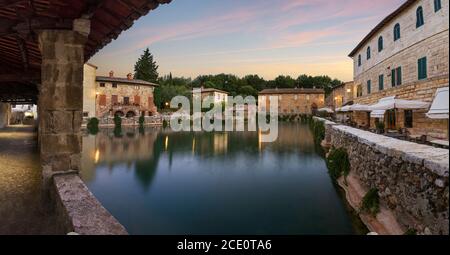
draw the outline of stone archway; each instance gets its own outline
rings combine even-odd
[[[119,110],[115,112],[114,115],[114,116],[123,117],[125,116],[124,112],[123,112]]]
[[[126,114],[126,118],[132,118],[136,116],[136,113],[133,111],[128,111]]]

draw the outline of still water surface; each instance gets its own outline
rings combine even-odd
[[[315,148],[312,135],[308,127],[300,124],[282,124],[280,128],[277,142],[269,144],[260,144],[258,132],[218,132],[214,133],[198,132],[175,133],[168,130],[156,129],[146,129],[143,133],[136,130],[124,130],[122,137],[115,137],[112,130],[103,130],[95,136],[87,135],[83,138],[82,177],[90,189],[101,202],[126,228],[130,234],[330,234],[358,234],[357,225],[350,214],[327,173],[326,164]]]

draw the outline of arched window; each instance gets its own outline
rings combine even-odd
[[[400,24],[397,23],[394,27],[394,41],[398,40],[398,38],[399,40],[401,36],[400,29]]]
[[[362,62],[361,55],[358,55],[358,66],[361,66]]]
[[[439,11],[442,7],[441,4],[441,0],[434,0],[434,6],[435,12]]]
[[[367,59],[368,61],[371,57],[371,50],[370,45],[367,49]]]
[[[381,35],[378,40],[378,52],[381,52],[383,49],[383,38]]]
[[[421,6],[417,8],[416,13],[416,19],[417,17],[416,24],[416,28],[421,27],[423,24],[424,26],[424,18],[423,13],[423,9]]]

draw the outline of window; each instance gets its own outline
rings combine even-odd
[[[115,88],[117,88],[117,83],[112,83],[112,87]]]
[[[367,49],[367,59],[368,61],[371,57],[371,49],[369,46]]]
[[[124,104],[125,105],[129,105],[130,103],[130,98],[129,97],[125,97],[123,98],[124,102],[123,100]]]
[[[361,66],[362,62],[361,55],[358,55],[358,66]]]
[[[294,98],[294,100],[298,100],[298,95],[295,95]]]
[[[310,95],[306,95],[306,100],[309,101],[310,99]]]
[[[402,84],[402,68],[400,67],[399,66],[396,70],[396,85],[398,86]]]
[[[413,128],[413,111],[411,110],[405,110],[404,113],[404,126],[407,128]]]
[[[423,13],[423,9],[421,6],[417,8],[416,13],[416,28],[418,28],[422,26],[423,24],[424,26],[424,18]]]
[[[400,39],[401,35],[400,30],[400,24],[397,23],[394,27],[394,41],[398,41],[396,40]]]
[[[383,38],[381,35],[378,40],[378,52],[381,52],[383,49]]]
[[[427,77],[427,59],[428,58],[424,57],[418,60],[418,78],[419,80],[426,79]]]
[[[361,97],[363,93],[362,90],[362,86],[360,85],[358,85],[357,90],[357,97]]]
[[[391,74],[391,83],[392,87],[393,87],[397,86],[402,85],[402,69],[401,67],[397,67],[397,68],[392,69]]]
[[[113,105],[117,104],[118,102],[118,96],[116,95],[112,95],[112,96],[111,100]]]
[[[89,117],[89,112],[83,112],[83,117]]]
[[[441,5],[441,0],[434,0],[434,8],[435,12],[439,12],[437,11],[441,10],[442,6]]]
[[[105,87],[105,83],[100,83],[100,87]]]
[[[139,88],[141,87],[136,85],[134,88],[137,90],[141,89]]]
[[[102,106],[106,106],[106,95],[100,95],[99,98],[99,105]]]
[[[367,94],[371,94],[371,80],[368,80],[367,83]]]
[[[385,90],[384,89],[384,75],[382,74],[383,75],[379,75],[379,91]]]

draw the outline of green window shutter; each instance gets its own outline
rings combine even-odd
[[[396,86],[396,71],[394,68],[391,72],[391,86],[394,87]]]
[[[435,12],[439,11],[442,7],[441,4],[441,0],[434,0],[434,6]]]
[[[401,67],[398,67],[396,71],[397,71],[396,77],[397,79],[397,85],[401,85],[402,83],[402,71]]]
[[[423,24],[424,26],[424,18],[423,13],[423,9],[421,6],[417,8],[416,13],[416,28],[421,27]]]
[[[384,88],[384,75],[379,75],[379,91],[382,91]]]
[[[418,76],[419,80],[426,79],[427,77],[427,61],[426,57],[425,57],[418,60]]]
[[[371,80],[368,80],[367,83],[367,93],[370,94],[371,94]]]

